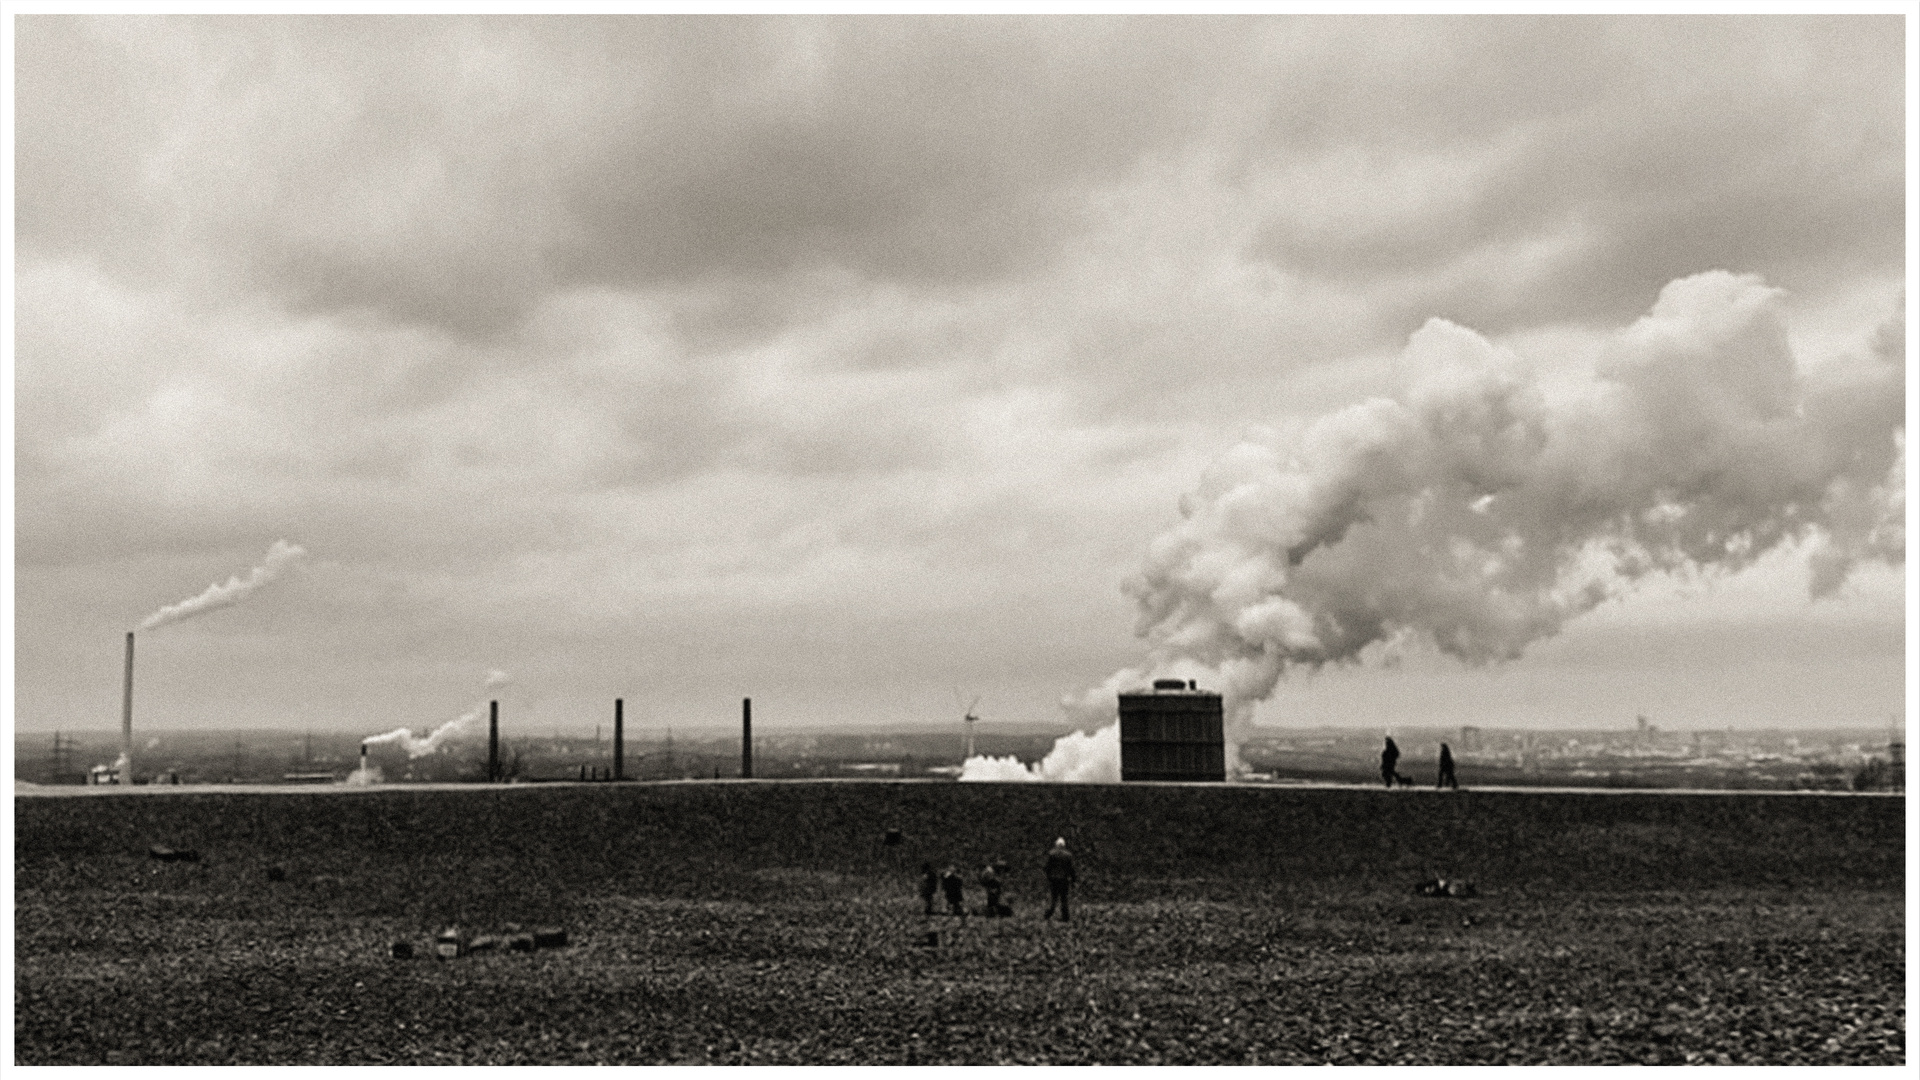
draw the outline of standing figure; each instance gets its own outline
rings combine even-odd
[[[1437,789],[1446,788],[1458,789],[1453,757],[1447,744],[1442,742],[1439,753]]]
[[[923,900],[924,913],[929,916],[934,915],[934,900],[938,887],[938,876],[930,863],[923,863],[922,869],[923,875],[920,885],[920,894]]]
[[[959,916],[964,922],[965,914],[963,898],[963,882],[955,867],[949,866],[942,874],[940,881],[948,908],[948,914]]]
[[[1385,745],[1381,755],[1381,765],[1380,770],[1385,786],[1389,788],[1393,788],[1397,774],[1397,762],[1401,753],[1391,736],[1385,738]]]
[[[1063,838],[1058,838],[1046,857],[1045,868],[1050,894],[1048,907],[1043,917],[1043,921],[1051,916],[1057,905],[1062,922],[1069,922],[1069,893],[1076,876],[1072,857]]]
[[[982,871],[980,881],[986,895],[985,915],[991,918],[1008,914],[1001,901],[1002,885],[995,866],[989,862]]]

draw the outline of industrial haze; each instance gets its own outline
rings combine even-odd
[[[1439,743],[1450,743],[1462,785],[1713,790],[1899,790],[1904,773],[1904,742],[1898,728],[1665,730],[1651,726],[1611,730],[1394,727],[1402,751],[1401,772],[1431,786]],[[359,762],[360,738],[337,732],[248,731],[152,733],[140,749],[141,782],[324,784],[344,781]],[[961,733],[914,726],[889,729],[761,731],[754,738],[755,779],[863,778],[951,780],[958,771],[965,747]],[[1370,728],[1258,729],[1240,748],[1253,783],[1378,784],[1379,735]],[[737,779],[741,763],[739,732],[717,727],[688,727],[626,734],[624,773],[629,780]],[[600,735],[507,732],[501,739],[502,765],[510,782],[546,782],[608,779],[613,765],[610,724]],[[15,734],[15,779],[41,785],[84,784],[88,767],[119,752],[118,733],[97,730],[55,734]],[[486,774],[485,736],[453,741],[435,753],[411,760],[398,749],[373,747],[370,759],[387,783],[478,781]],[[978,754],[1038,760],[1062,733],[1057,727],[999,727],[975,736]]]

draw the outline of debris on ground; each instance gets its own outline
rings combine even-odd
[[[471,934],[459,927],[448,927],[435,936],[433,950],[437,956],[447,959],[494,951],[529,953],[538,949],[567,947],[568,935],[564,929],[553,927],[541,928],[526,933],[516,924],[508,924],[502,932]],[[404,943],[395,943],[395,958],[402,958],[399,951]],[[411,946],[407,944],[408,956],[412,955]]]
[[[197,862],[200,858],[199,853],[191,849],[178,849],[164,845],[154,845],[149,848],[149,855],[156,860],[169,862],[176,861]]]
[[[1477,890],[1471,881],[1464,879],[1433,878],[1416,885],[1413,891],[1418,895],[1433,898],[1469,898],[1477,896]]]

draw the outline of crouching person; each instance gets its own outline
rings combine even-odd
[[[1011,915],[1011,910],[1002,900],[1003,886],[996,866],[990,862],[981,872],[980,882],[986,895],[985,915],[990,918],[1006,917]]]

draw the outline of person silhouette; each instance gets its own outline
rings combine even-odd
[[[930,863],[923,863],[920,893],[924,907],[924,913],[930,916],[935,913],[934,902],[939,885],[938,876]]]
[[[949,866],[941,875],[940,881],[944,894],[949,914],[965,919],[963,880],[955,867]]]
[[[1048,907],[1043,916],[1043,921],[1049,918],[1057,906],[1062,922],[1069,922],[1069,894],[1076,877],[1073,859],[1063,838],[1058,838],[1046,857],[1045,864],[1045,874],[1048,880],[1050,895]]]
[[[1454,759],[1447,744],[1443,742],[1440,746],[1438,766],[1437,789],[1449,788],[1458,790],[1458,786],[1455,771]]]
[[[1391,736],[1385,738],[1385,745],[1381,755],[1381,773],[1385,786],[1389,788],[1393,788],[1397,774],[1397,762],[1401,753]]]

